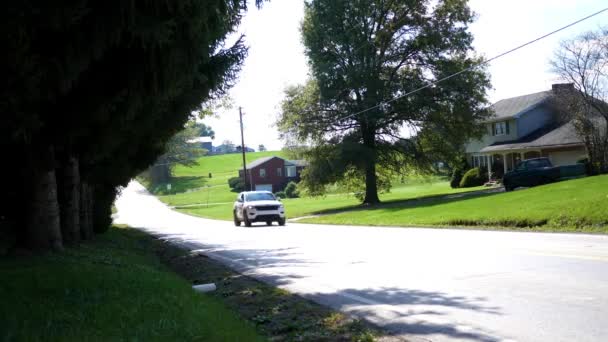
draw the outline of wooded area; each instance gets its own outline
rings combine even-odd
[[[66,244],[75,244],[107,230],[111,222],[111,207],[119,188],[154,162],[164,151],[167,140],[183,128],[191,113],[209,98],[223,94],[232,83],[247,51],[241,38],[226,46],[225,39],[239,23],[247,5],[244,0],[94,2],[73,0],[59,3],[43,1],[13,2],[5,4],[0,19],[3,49],[0,65],[2,75],[0,145],[4,153],[0,175],[3,189],[0,198],[0,228],[3,236],[11,236],[14,244],[36,250],[61,249]]]

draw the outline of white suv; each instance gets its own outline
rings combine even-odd
[[[286,219],[284,206],[270,191],[248,191],[239,193],[233,207],[233,216],[235,226],[240,226],[241,222],[245,222],[245,226],[250,227],[253,222],[266,222],[267,225],[271,225],[274,220],[281,226],[285,225]]]

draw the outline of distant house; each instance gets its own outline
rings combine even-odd
[[[273,192],[277,192],[284,189],[288,182],[292,181],[299,182],[301,171],[306,167],[307,162],[303,160],[287,160],[280,157],[271,156],[258,159],[246,165],[248,182],[254,190],[265,190]],[[243,178],[243,170],[239,170],[239,176]]]
[[[213,154],[220,154],[233,153],[235,152],[235,148],[234,145],[226,144],[222,144],[213,148]]]
[[[198,137],[187,141],[190,143],[200,144],[200,148],[201,147],[207,150],[209,154],[212,154],[214,150],[212,143],[213,142],[211,137]]]
[[[255,152],[255,150],[253,148],[246,146],[245,147],[245,152]],[[238,153],[242,152],[242,149],[240,145],[237,145],[235,149],[235,152],[240,152]]]
[[[561,123],[555,109],[550,102],[553,95],[562,90],[568,90],[573,87],[568,84],[554,84],[551,90],[520,96],[499,101],[492,106],[493,116],[485,122],[486,130],[485,134],[479,140],[472,140],[465,146],[469,164],[474,167],[483,167],[495,178],[501,178],[503,174],[513,169],[520,160],[539,157],[548,157],[555,166],[574,164],[579,160],[587,157],[585,146],[582,140],[577,134],[572,123]]]

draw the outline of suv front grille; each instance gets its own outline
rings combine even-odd
[[[262,211],[273,210],[277,210],[279,206],[275,205],[268,205],[264,206],[255,206],[256,209]]]

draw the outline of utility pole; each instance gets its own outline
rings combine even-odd
[[[244,189],[247,190],[247,189],[251,190],[251,183],[248,188],[247,175],[246,160],[245,151],[243,121],[242,109],[240,106],[239,108],[240,125],[241,133],[241,145],[243,164],[243,171]]]

